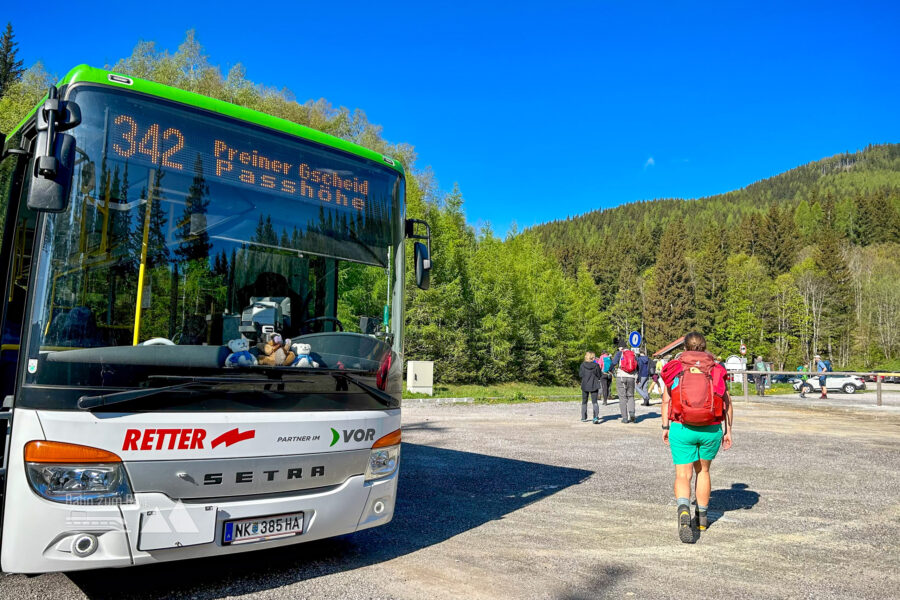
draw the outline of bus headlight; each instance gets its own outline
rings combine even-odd
[[[387,477],[395,473],[399,465],[401,432],[399,429],[375,441],[372,448],[367,466],[365,480],[369,481],[382,478]]]
[[[29,482],[36,493],[49,500],[62,503],[83,504],[132,503],[133,499],[127,475],[119,457],[107,451],[89,447],[59,442],[32,441],[25,445],[26,470]]]

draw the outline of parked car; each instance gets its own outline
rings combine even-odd
[[[774,383],[792,383],[798,381],[798,377],[794,375],[782,374],[776,374],[771,376],[771,381]]]
[[[859,376],[827,375],[826,378],[826,389],[830,391],[842,391],[849,394],[866,389],[866,382]],[[812,375],[805,382],[797,381],[793,386],[795,390],[800,391],[802,387],[804,393],[808,393],[821,390],[818,376]]]
[[[900,383],[900,377],[893,375],[885,375],[882,379],[882,383]],[[868,381],[875,382],[875,375],[870,375],[867,379]],[[879,371],[877,370],[873,372],[876,374],[880,373],[884,373],[887,371]]]

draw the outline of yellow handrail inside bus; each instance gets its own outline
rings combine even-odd
[[[145,272],[148,250],[148,240],[151,215],[151,209],[153,200],[152,185],[147,187],[150,191],[147,195],[147,205],[145,213],[145,219],[142,237],[141,258],[139,270],[138,285],[135,312],[133,342],[133,347],[139,344],[139,338],[141,311]]]

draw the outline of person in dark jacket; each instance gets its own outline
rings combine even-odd
[[[650,360],[645,351],[640,351],[636,359],[638,370],[638,376],[635,389],[642,398],[642,402],[643,406],[650,406],[650,397],[648,389],[649,381],[651,373],[651,367]]]
[[[599,423],[598,390],[600,386],[600,379],[602,376],[602,371],[599,365],[594,361],[596,355],[592,352],[586,352],[584,361],[580,366],[579,372],[581,380],[582,398],[581,419],[582,423],[587,421],[587,404],[588,396],[590,395],[593,408],[593,424]]]

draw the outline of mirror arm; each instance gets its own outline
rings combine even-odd
[[[15,148],[11,148],[4,151],[0,157],[0,162],[13,155],[30,156],[31,152],[23,149]]]
[[[48,96],[41,108],[46,125],[47,132],[46,141],[46,146],[43,154],[38,157],[36,168],[36,174],[47,179],[55,179],[58,169],[58,161],[53,153],[56,130],[56,123],[58,118],[60,107],[58,96],[58,91],[55,86],[51,86],[48,92]]]
[[[428,258],[429,264],[431,259],[431,250],[430,246],[431,238],[430,227],[426,221],[418,219],[406,219],[405,225],[407,238],[412,239],[425,240],[428,253]],[[426,233],[424,236],[415,233],[415,225],[417,224],[425,225]],[[430,263],[429,265],[425,268],[430,268]]]

